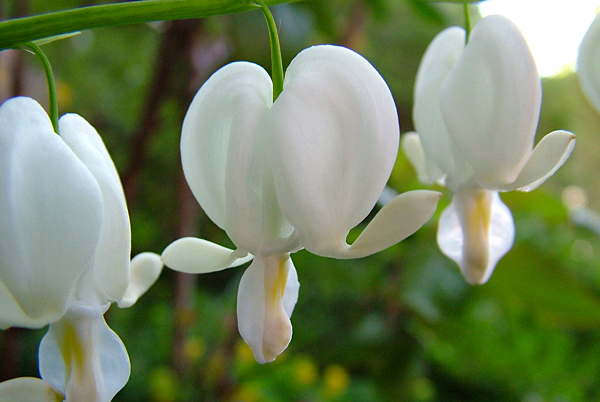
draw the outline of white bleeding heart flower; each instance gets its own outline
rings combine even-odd
[[[0,303],[0,328],[16,326],[37,328],[50,324],[49,332],[42,341],[39,353],[40,371],[43,379],[16,379],[0,384],[0,399],[19,393],[24,399],[28,396],[36,400],[52,400],[57,392],[69,401],[110,401],[128,380],[130,368],[128,355],[120,339],[107,325],[102,315],[113,301],[124,307],[132,305],[156,280],[162,269],[160,256],[150,253],[140,254],[130,261],[131,236],[128,211],[118,173],[100,137],[92,126],[78,115],[66,114],[59,121],[60,136],[55,133],[49,118],[41,106],[31,98],[19,97],[10,99],[0,106]]]
[[[467,281],[474,284],[484,284],[490,277],[499,259],[509,251],[514,241],[514,223],[510,211],[501,201],[497,192],[515,190],[530,191],[538,187],[566,161],[575,144],[575,136],[570,132],[556,131],[546,135],[534,149],[534,139],[539,117],[541,101],[541,81],[534,61],[524,37],[511,21],[501,16],[490,16],[481,20],[474,28],[466,45],[464,29],[456,27],[447,28],[433,40],[423,58],[417,75],[413,116],[417,133],[407,133],[402,140],[403,149],[423,182],[445,184],[453,193],[452,203],[442,214],[439,224],[438,243],[442,251],[459,265]]]
[[[232,63],[217,71],[197,93],[184,120],[181,141],[182,164],[186,178],[195,196],[210,219],[227,232],[237,249],[230,250],[201,239],[185,238],[175,241],[161,254],[165,265],[179,271],[191,273],[210,272],[238,265],[255,258],[241,279],[238,295],[238,324],[241,335],[250,346],[257,361],[262,363],[274,360],[289,344],[292,333],[290,318],[298,296],[299,282],[289,254],[303,248],[319,255],[337,258],[357,258],[372,254],[392,245],[413,233],[432,216],[440,194],[430,191],[416,191],[399,195],[381,210],[352,245],[346,243],[347,233],[369,214],[385,186],[396,158],[399,136],[398,116],[392,96],[384,80],[367,60],[347,48],[324,45],[309,48],[297,55],[287,69],[282,93],[273,103],[273,84],[267,72],[258,65],[245,62]]]

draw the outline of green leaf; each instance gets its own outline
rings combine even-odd
[[[569,327],[581,329],[591,329],[600,327],[600,297],[585,283],[566,271],[562,265],[555,259],[526,244],[518,244],[501,261],[489,283],[490,291],[498,292],[513,304],[524,307],[530,310],[541,320],[551,325],[559,327]]]

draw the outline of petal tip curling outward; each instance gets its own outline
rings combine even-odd
[[[351,246],[346,245],[345,239],[339,239],[340,246],[336,249],[314,250],[307,249],[315,254],[339,258],[360,258],[376,253],[401,241],[415,232],[428,221],[436,210],[441,193],[428,190],[416,190],[403,193],[397,196],[384,206],[375,216]]]
[[[577,70],[579,77],[581,86],[587,98],[596,110],[600,112],[600,15],[597,15],[588,29],[581,42],[579,48],[577,60]]]
[[[184,237],[173,242],[163,251],[161,258],[164,264],[171,269],[181,272],[190,273],[204,273],[213,272],[240,265],[252,259],[252,255],[240,250],[232,250],[221,246],[203,239],[191,237]]]
[[[290,318],[298,297],[299,284],[296,271],[288,254],[262,257],[256,257],[241,279],[238,292],[237,305],[238,326],[241,335],[250,347],[257,362],[263,364],[272,361],[287,348],[291,340],[292,334],[292,328]]]
[[[132,306],[138,299],[142,295],[154,284],[162,272],[163,264],[161,257],[157,254],[149,252],[145,252],[137,255],[131,260],[130,267],[130,275],[129,284],[124,294],[122,299],[118,301],[118,306],[124,308]]]
[[[506,205],[502,203],[498,193],[494,191],[481,190],[483,191],[455,194],[451,203],[442,213],[439,222],[437,237],[438,244],[442,252],[458,264],[466,280],[471,284],[484,284],[489,280],[498,262],[510,249],[513,243],[515,230],[511,212]]]
[[[575,145],[576,139],[575,135],[569,131],[558,130],[544,136],[535,148],[523,168],[514,182],[498,189],[502,191],[518,190],[527,192],[535,189],[556,172],[566,161],[570,155]]]
[[[0,383],[0,402],[13,402],[17,401],[22,402],[60,402],[64,401],[64,396],[60,391],[44,381],[38,378],[28,377],[22,377],[13,379]]]

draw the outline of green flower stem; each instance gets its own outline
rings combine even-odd
[[[248,11],[256,8],[255,0],[140,0],[134,1],[84,7],[15,19],[0,22],[0,50],[16,47],[21,44],[57,35],[94,28],[112,26],[133,24],[161,20],[169,20],[197,18]],[[296,0],[265,0],[270,5]]]
[[[257,0],[257,4],[259,4],[266,20],[268,28],[270,40],[272,64],[273,97],[273,103],[276,100],[283,90],[284,74],[279,40],[275,21],[268,7],[263,0]]]
[[[472,19],[471,17],[469,4],[466,0],[463,4],[465,21],[465,30],[466,32],[465,41],[468,42],[471,30],[472,30]]]
[[[59,117],[57,99],[56,87],[51,65],[48,58],[38,45],[30,42],[23,45],[23,48],[29,49],[31,51],[41,60],[45,72],[48,85],[48,90],[50,109],[50,117],[54,130],[58,135],[59,129],[58,123]]]

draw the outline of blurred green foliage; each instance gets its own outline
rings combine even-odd
[[[540,136],[554,129],[573,130],[578,136],[576,149],[564,168],[534,193],[509,193],[502,196],[514,215],[517,230],[514,248],[500,262],[488,285],[468,286],[454,263],[443,256],[435,244],[436,221],[450,196],[446,193],[433,220],[411,238],[376,255],[358,260],[343,261],[318,257],[302,250],[293,256],[302,287],[292,321],[295,330],[291,346],[273,363],[259,366],[237,332],[235,306],[237,288],[243,267],[191,278],[166,270],[157,284],[132,308],[120,310],[113,305],[106,318],[127,346],[132,364],[131,380],[114,401],[525,401],[600,401],[600,228],[594,219],[600,209],[599,171],[600,117],[585,101],[574,73],[568,72],[545,80]],[[179,160],[179,130],[189,99],[210,73],[231,60],[250,60],[270,69],[268,37],[259,11],[195,22],[185,31],[181,22],[99,29],[45,46],[57,76],[61,113],[80,113],[100,131],[122,175],[126,175],[135,251],[161,251],[189,224],[197,235],[227,246],[230,240],[202,213],[184,214],[185,190]],[[339,43],[353,48],[369,59],[389,83],[397,104],[402,132],[411,130],[412,89],[420,58],[434,35],[448,25],[462,24],[462,6],[414,0],[309,0],[272,9],[279,26],[285,66],[303,48],[320,43]],[[0,348],[16,347],[13,376],[37,376],[36,348],[44,331],[11,329],[0,334]],[[42,70],[35,59],[26,54],[20,93],[46,103]],[[400,192],[423,187],[401,153],[389,184]],[[97,3],[91,0],[19,1],[28,14]],[[189,45],[167,59],[168,79],[157,77],[167,35],[177,43],[177,32],[188,32]],[[0,96],[9,97],[17,52],[0,52]],[[587,195],[588,203],[565,208],[562,194]],[[7,1],[0,8],[3,19],[15,13],[17,1]],[[182,281],[193,284],[182,308],[175,300],[182,297]],[[146,111],[155,104],[151,125]],[[585,218],[571,219],[582,210]]]

